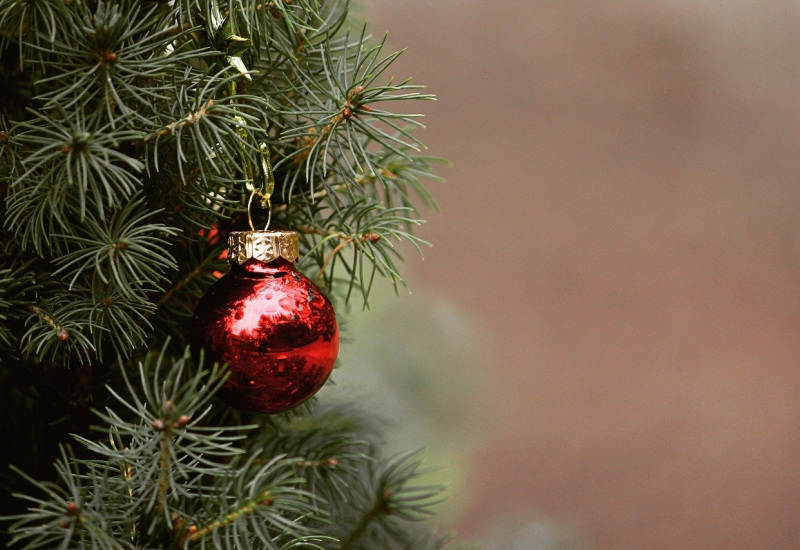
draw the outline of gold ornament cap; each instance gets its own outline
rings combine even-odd
[[[271,230],[263,231],[247,231],[233,232],[229,233],[228,254],[229,262],[235,262],[241,265],[252,259],[267,263],[280,258],[293,262],[299,257],[299,234],[295,231]]]

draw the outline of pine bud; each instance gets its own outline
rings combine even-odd
[[[272,506],[274,503],[274,499],[270,498],[268,498],[260,501],[259,504],[263,506]]]
[[[342,111],[342,115],[345,119],[349,119],[353,116],[353,112],[351,108],[349,107],[345,107]]]
[[[365,239],[371,242],[372,243],[376,243],[381,239],[381,235],[377,233],[373,232],[372,232],[365,234]]]
[[[0,142],[7,142],[8,140],[8,135],[6,131],[0,131]]]
[[[69,334],[65,329],[61,329],[61,330],[58,334],[58,339],[63,342],[68,340],[69,338]]]
[[[389,489],[386,489],[381,496],[382,497],[379,504],[380,509],[384,514],[391,515],[394,511],[390,504],[390,500],[393,494]]]
[[[163,420],[161,419],[157,419],[152,422],[152,426],[155,430],[159,431],[163,431],[165,428],[165,424]]]
[[[357,98],[364,90],[363,86],[356,86],[349,91],[347,98],[348,103],[358,104]]]
[[[185,427],[189,422],[190,420],[190,416],[186,415],[181,415],[171,426],[172,428],[177,429]]]
[[[66,146],[62,147],[61,152],[66,155],[70,153],[72,149],[71,145],[64,145]]]
[[[76,503],[72,502],[68,502],[66,506],[66,514],[71,517],[76,517],[79,513],[79,507]]]
[[[327,464],[330,468],[334,468],[338,467],[339,462],[338,461],[336,458],[330,458],[327,460]]]

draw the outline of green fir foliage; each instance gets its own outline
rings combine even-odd
[[[223,253],[229,232],[248,228],[247,204],[253,190],[265,186],[270,165],[275,173],[271,226],[301,232],[301,268],[342,307],[352,300],[365,305],[378,277],[402,284],[397,244],[404,240],[419,250],[426,244],[413,234],[423,208],[436,208],[426,184],[437,179],[413,129],[422,125],[406,104],[434,98],[408,79],[396,80],[387,70],[401,52],[387,52],[385,39],[376,41],[349,18],[346,0],[1,0],[0,5],[0,382],[6,413],[2,481],[17,497],[1,494],[5,539],[15,548],[202,548],[433,549],[453,546],[423,525],[442,496],[442,487],[428,485],[419,453],[382,458],[379,430],[369,412],[309,406],[275,417],[243,414],[213,397],[225,375],[187,351],[188,325],[197,300],[226,268]],[[252,212],[256,226],[266,225],[270,213],[256,203]]]

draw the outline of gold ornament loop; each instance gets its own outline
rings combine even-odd
[[[253,221],[251,211],[253,198],[258,195],[261,196],[256,190],[251,192],[248,202],[247,209],[248,220],[251,231],[256,231]],[[270,198],[268,196],[265,200],[262,196],[261,202],[262,205],[267,207],[268,213],[267,221],[263,230],[263,231],[267,231],[269,227],[271,221],[272,207]]]

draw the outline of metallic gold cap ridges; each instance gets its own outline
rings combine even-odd
[[[277,259],[281,257],[289,261],[295,261],[299,255],[299,234],[294,231],[268,230],[266,231],[251,231],[233,232],[229,234],[228,257],[229,261],[243,264],[251,259],[255,259],[267,263]]]

